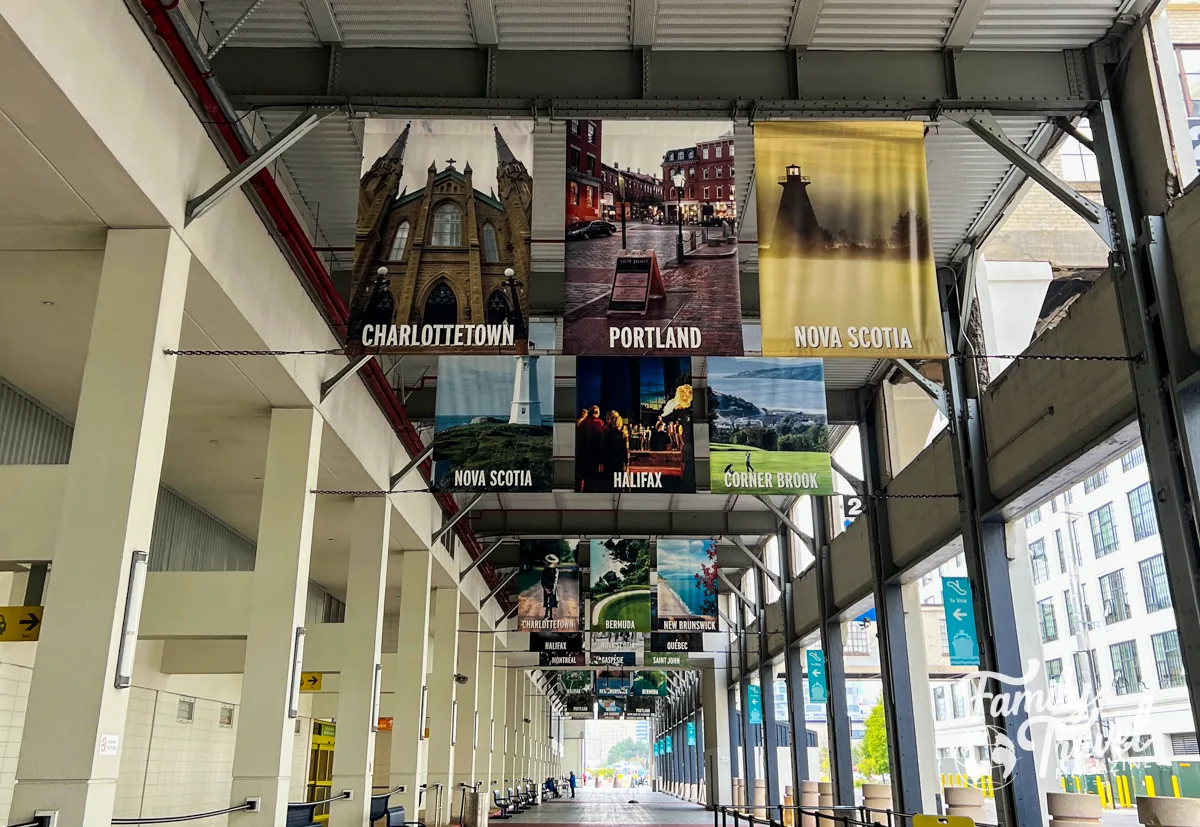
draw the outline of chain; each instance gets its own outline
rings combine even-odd
[[[1018,361],[1026,360],[1071,361],[1124,362],[1136,361],[1133,357],[1120,355],[1088,355],[1066,354],[1003,354],[999,355],[989,354],[955,354],[950,358],[957,359],[1008,359]]]
[[[419,493],[435,493],[429,489],[424,487],[419,489],[399,489],[391,491],[371,490],[348,490],[326,489],[316,489],[310,490],[310,494],[321,495],[326,495],[360,497],[378,497],[396,494]]]
[[[342,348],[335,349],[285,350],[226,350],[214,349],[210,350],[200,349],[165,349],[163,354],[181,356],[281,356],[304,355],[331,355],[346,354]]]
[[[885,492],[875,492],[872,496],[878,499],[908,499],[919,500],[942,499],[958,499],[959,495],[955,493],[906,494],[892,494]]]

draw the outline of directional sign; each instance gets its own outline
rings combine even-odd
[[[694,721],[688,721],[686,727],[686,737],[688,746],[696,746],[696,725]]]
[[[979,666],[979,653],[977,631],[973,604],[971,583],[967,577],[942,577],[942,586],[947,638],[951,664],[955,666]]]
[[[323,678],[323,673],[319,672],[301,672],[301,692],[320,692],[322,688]]]
[[[828,700],[828,689],[826,673],[824,652],[820,650],[806,650],[806,661],[808,677],[809,702],[815,704],[825,704]]]
[[[762,703],[760,687],[752,684],[748,688],[747,694],[748,700],[748,723],[751,725],[762,724],[763,720],[762,713]]]
[[[673,743],[671,735],[665,736],[665,741],[664,752],[667,754],[673,754]]]
[[[863,497],[858,495],[843,495],[842,498],[843,511],[845,519],[850,523],[865,511],[865,502]]]
[[[19,606],[17,607],[0,607],[0,641],[5,642],[28,641],[35,641],[39,639],[43,610],[43,606]]]

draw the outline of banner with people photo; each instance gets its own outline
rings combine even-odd
[[[521,540],[519,548],[517,631],[528,632],[582,632],[580,574],[574,544],[561,540]]]
[[[657,696],[666,697],[669,692],[669,684],[666,672],[658,671],[636,671],[632,674],[631,689],[631,694],[637,696]]]
[[[367,118],[364,124],[362,169],[358,188],[356,229],[347,344],[357,352],[393,354],[426,353],[527,353],[529,345],[533,149],[532,122],[515,120]]]
[[[598,700],[599,719],[604,720],[618,720],[623,717],[625,708],[625,699],[617,697],[600,697]]]
[[[763,355],[927,359],[945,359],[946,347],[940,308],[931,231],[923,123],[869,120],[760,122],[754,126],[755,167],[762,344]]]
[[[650,591],[651,541],[643,539],[635,540],[618,539],[600,540],[592,539],[590,545],[591,631],[596,632],[650,632]]]
[[[828,442],[828,422],[823,360],[815,358],[764,358],[710,357],[706,363],[710,422],[710,488],[713,493],[829,495],[835,494]]]
[[[553,491],[554,356],[441,356],[437,361],[434,450],[434,488],[450,492],[546,492]]]
[[[570,120],[567,131],[565,260],[566,294],[562,352],[575,355],[739,355],[743,352],[737,234],[738,208],[732,126],[729,121]]]
[[[693,426],[691,358],[684,357],[577,357],[576,362],[576,406],[580,411],[575,430],[575,491],[590,493],[639,492],[670,493],[694,493],[696,489]]]
[[[717,597],[717,543],[711,539],[659,539],[656,544],[656,632],[714,632],[719,631]]]

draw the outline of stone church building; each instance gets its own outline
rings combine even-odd
[[[380,266],[386,266],[396,309],[394,324],[497,324],[513,320],[513,287],[506,283],[505,268],[513,267],[521,320],[528,321],[532,179],[524,164],[515,157],[496,128],[498,194],[474,190],[469,159],[459,171],[452,159],[441,172],[431,163],[424,187],[414,192],[399,192],[408,126],[360,181],[352,293],[356,309],[361,307]]]

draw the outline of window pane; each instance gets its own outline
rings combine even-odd
[[[403,258],[404,252],[409,234],[410,228],[410,223],[406,220],[401,222],[397,229],[391,249],[388,256],[389,260],[399,260]]]
[[[1113,624],[1127,619],[1131,616],[1126,596],[1123,575],[1123,571],[1119,570],[1101,577],[1099,581],[1104,614],[1106,624]]]
[[[485,223],[483,227],[482,241],[484,261],[489,262],[495,262],[499,261],[497,238],[495,229],[493,225],[489,223]]]
[[[1171,630],[1151,636],[1154,653],[1157,674],[1160,688],[1165,689],[1184,685],[1185,678],[1181,655],[1179,647],[1178,634],[1176,630]]]
[[[1141,685],[1141,676],[1135,641],[1125,641],[1125,642],[1109,645],[1114,675],[1114,690],[1117,695],[1131,694],[1140,691]]]
[[[1043,642],[1049,642],[1058,639],[1058,633],[1053,604],[1051,597],[1038,602],[1039,618],[1039,624],[1041,635]]]
[[[1089,519],[1093,542],[1095,557],[1099,558],[1117,550],[1119,545],[1113,518],[1111,502],[1089,513]]]
[[[1133,526],[1135,540],[1141,540],[1157,534],[1158,530],[1154,508],[1150,483],[1145,483],[1129,492],[1127,494]]]
[[[1172,605],[1163,556],[1160,554],[1140,562],[1139,566],[1147,612],[1149,613],[1168,608]]]
[[[1031,564],[1035,584],[1039,584],[1049,579],[1049,569],[1043,539],[1040,539],[1029,545]]]
[[[1122,456],[1122,471],[1127,472],[1145,463],[1145,457],[1144,448],[1140,446]]]
[[[450,203],[446,203],[438,207],[434,213],[433,232],[431,242],[431,246],[459,246],[461,237],[461,213],[457,205]]]

